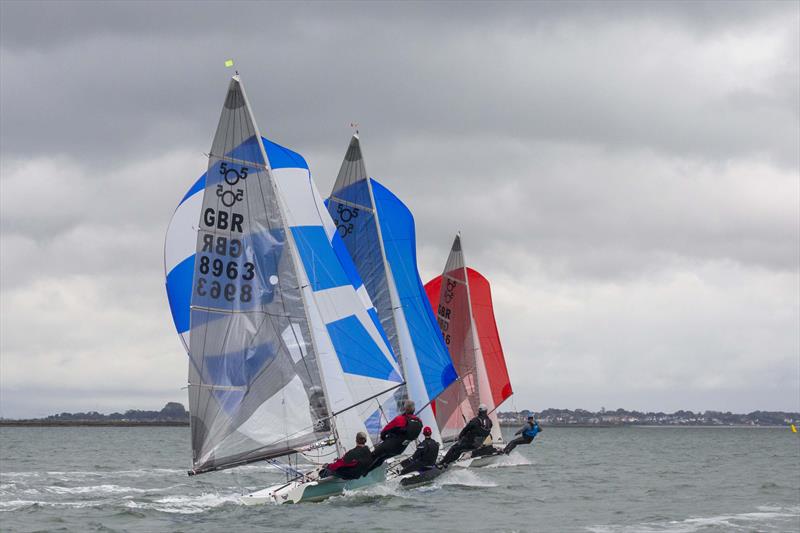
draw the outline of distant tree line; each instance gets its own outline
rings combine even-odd
[[[755,411],[745,414],[737,414],[730,412],[713,411],[695,412],[687,410],[678,410],[673,413],[630,411],[624,409],[592,411],[549,408],[541,411],[522,410],[517,412],[499,412],[498,416],[501,422],[507,424],[519,424],[532,414],[543,424],[567,425],[721,425],[778,426],[792,424],[800,425],[800,413],[777,411]],[[96,411],[72,413],[65,412],[49,416],[37,421],[57,423],[85,422],[180,423],[189,423],[189,414],[182,404],[177,402],[169,402],[160,411],[140,410],[133,409],[120,413],[102,414]]]
[[[621,408],[614,410],[589,411],[582,409],[557,409],[550,408],[537,412],[525,410],[517,412],[499,412],[498,416],[502,423],[518,423],[533,414],[540,422],[563,425],[720,425],[778,426],[792,424],[800,424],[800,413],[777,411],[755,411],[745,414],[737,414],[730,412],[713,411],[695,412],[687,410],[678,410],[673,413],[629,411]]]
[[[181,403],[175,402],[169,402],[160,411],[138,410],[128,410],[123,413],[116,412],[107,415],[99,413],[95,411],[72,413],[65,412],[55,415],[48,416],[43,420],[48,420],[57,422],[64,421],[125,421],[148,422],[189,422],[189,414]]]

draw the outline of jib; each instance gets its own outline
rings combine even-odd
[[[235,232],[243,233],[242,225],[243,221],[243,215],[236,213],[230,213],[223,211],[215,212],[215,209],[211,208],[207,208],[204,212],[203,217],[203,222],[208,227],[215,228],[222,230],[228,230]]]

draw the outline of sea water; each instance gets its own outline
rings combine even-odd
[[[548,531],[621,532],[800,531],[800,436],[785,428],[545,428],[531,446],[521,445],[497,466],[472,469],[451,468],[432,485],[406,490],[390,482],[311,504],[247,507],[238,502],[241,494],[284,480],[284,474],[267,465],[255,465],[192,477],[186,475],[189,455],[189,428],[87,428],[79,427],[33,428],[1,427],[0,432],[0,531],[278,531],[285,532],[314,531]]]

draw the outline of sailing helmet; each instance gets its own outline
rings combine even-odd
[[[488,410],[486,404],[481,403],[478,408],[478,412],[481,413],[486,413]]]
[[[430,427],[429,426],[425,426],[422,431],[423,435],[426,436],[430,436],[432,433],[432,431]]]

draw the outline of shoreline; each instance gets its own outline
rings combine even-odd
[[[0,420],[0,427],[189,427],[189,422],[173,421],[104,421],[99,420],[71,421],[28,420]]]
[[[189,422],[175,421],[96,421],[92,420],[76,421],[24,420],[0,420],[0,427],[189,427]],[[787,425],[722,425],[688,424],[684,425],[672,424],[545,424],[541,428],[574,428],[578,429],[595,428],[599,429],[618,428],[741,428],[761,429],[791,428]],[[501,424],[502,428],[519,428],[522,424]]]

